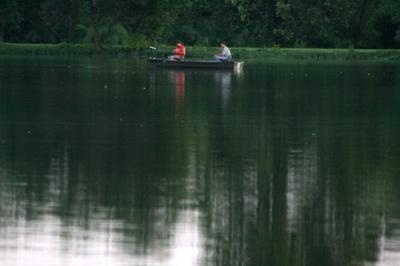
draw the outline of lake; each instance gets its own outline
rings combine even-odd
[[[0,265],[7,266],[320,266],[392,266],[400,264],[400,64],[368,62],[246,62],[242,72],[198,70],[165,70],[149,68],[144,60],[130,60],[126,58],[46,57],[2,57],[0,64]]]

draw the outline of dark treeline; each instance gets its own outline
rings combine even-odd
[[[216,45],[218,41],[224,40],[235,46],[279,46],[283,47],[400,48],[400,1],[396,0],[224,0],[105,0],[1,0],[0,5],[0,41],[23,43],[58,43],[62,42],[79,43],[95,43],[99,50],[103,44],[117,44],[143,46],[152,43],[170,43],[180,39],[191,45]]]

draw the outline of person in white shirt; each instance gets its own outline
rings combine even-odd
[[[221,50],[222,48],[221,53],[217,54],[214,56],[216,60],[221,61],[230,61],[232,59],[232,55],[229,48],[228,48],[224,42],[223,42],[220,44]]]

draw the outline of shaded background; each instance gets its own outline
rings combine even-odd
[[[232,46],[283,47],[358,48],[400,48],[400,2],[396,0],[253,0],[130,0],[39,0],[35,1],[21,0],[2,0],[0,4],[0,42],[31,43],[95,43],[98,49],[103,45],[124,45],[146,48],[150,45],[175,43],[178,39],[189,45],[216,46],[223,40]]]

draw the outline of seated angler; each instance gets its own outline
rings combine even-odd
[[[224,42],[221,42],[220,47],[221,47],[221,51],[220,53],[215,55],[214,58],[218,61],[230,61],[232,59],[232,55],[229,48],[228,48]]]
[[[168,57],[168,59],[173,60],[183,60],[185,56],[186,52],[186,49],[182,42],[178,41],[176,45],[176,47],[173,51],[174,54]]]

